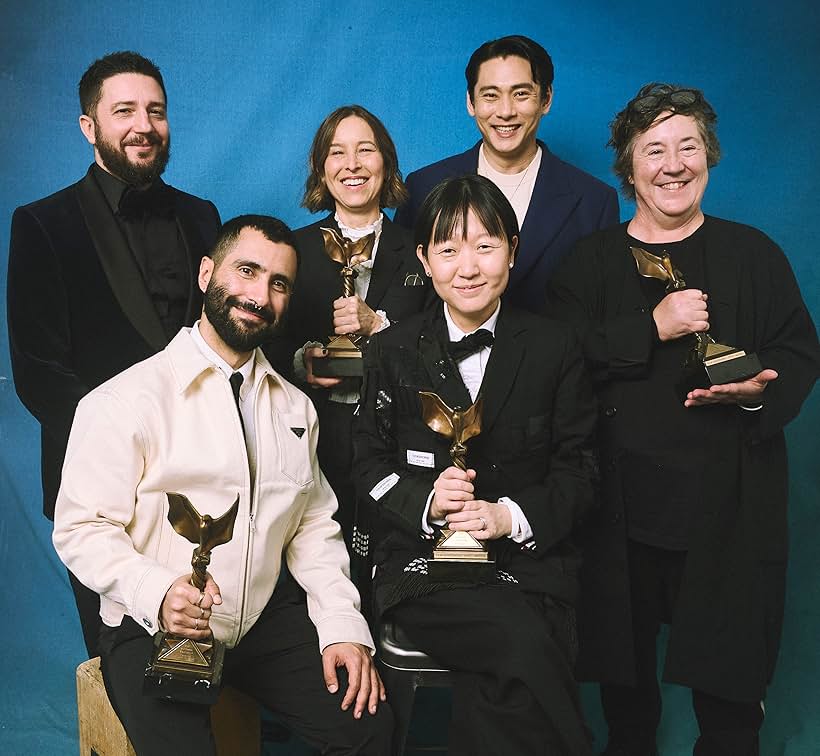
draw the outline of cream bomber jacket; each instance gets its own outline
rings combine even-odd
[[[349,562],[338,524],[331,517],[338,504],[315,459],[319,425],[310,399],[278,375],[257,349],[256,416],[257,477],[252,488],[242,429],[228,381],[200,352],[187,329],[182,329],[164,351],[128,369],[91,392],[79,403],[70,436],[55,513],[53,543],[62,561],[87,586],[101,595],[101,616],[106,625],[118,627],[124,614],[132,617],[151,635],[159,629],[158,614],[166,591],[178,576],[189,573],[193,545],[174,531],[167,519],[169,491],[185,494],[201,514],[223,515],[239,493],[240,503],[232,540],[213,549],[209,570],[220,589],[224,604],[214,607],[211,625],[216,637],[232,648],[253,625],[275,589],[283,553],[294,577],[306,592],[310,617],[318,631],[320,651],[333,642],[354,642],[375,648],[368,627],[359,610],[359,596],[349,577]]]

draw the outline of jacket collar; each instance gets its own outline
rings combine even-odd
[[[162,324],[154,308],[153,303],[140,271],[107,201],[94,176],[92,165],[84,178],[76,185],[78,201],[90,236],[107,279],[116,298],[134,328],[154,351],[160,351],[168,342]]]
[[[191,333],[191,328],[185,326],[176,335],[164,350],[169,360],[178,393],[183,393],[204,373],[218,369],[202,352],[194,342]],[[261,349],[257,348],[254,352],[257,370],[268,376],[282,387],[286,389],[286,384],[271,366]]]
[[[503,303],[495,328],[495,339],[479,393],[484,399],[482,419],[482,428],[488,430],[494,426],[512,390],[524,356],[527,341],[525,335],[526,327],[514,307]],[[419,352],[421,361],[427,373],[432,391],[436,393],[451,407],[469,408],[472,401],[456,364],[449,355],[446,347],[448,338],[442,305],[427,309],[419,341]]]

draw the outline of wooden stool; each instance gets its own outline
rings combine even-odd
[[[79,726],[80,756],[137,756],[124,730],[107,697],[101,674],[99,656],[78,665],[76,673]],[[211,709],[211,724],[219,756],[259,756],[261,751],[259,705],[252,699],[233,688],[224,688],[217,702]]]

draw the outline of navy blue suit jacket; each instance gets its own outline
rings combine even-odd
[[[551,273],[579,239],[597,230],[615,225],[620,221],[617,194],[613,188],[553,155],[541,141],[542,157],[529,208],[523,223],[516,262],[512,270],[504,301],[537,313],[544,309],[546,285]],[[477,173],[480,141],[467,151],[447,158],[411,173],[405,181],[411,197],[396,213],[395,222],[412,230],[422,203],[432,188],[445,178]]]

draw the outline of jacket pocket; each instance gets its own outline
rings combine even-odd
[[[309,486],[313,481],[313,473],[310,450],[308,418],[304,415],[293,413],[274,413],[274,427],[276,435],[279,455],[279,470],[287,479],[299,487]]]

